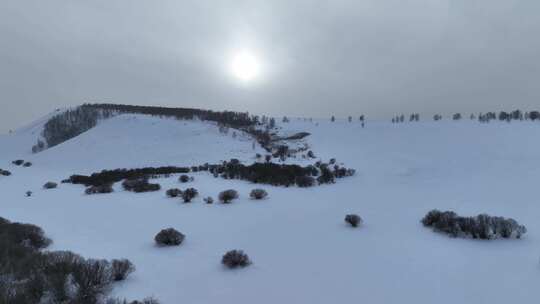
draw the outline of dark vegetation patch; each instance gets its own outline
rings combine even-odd
[[[226,190],[219,193],[218,197],[221,202],[225,204],[228,204],[232,202],[233,200],[238,198],[239,196],[237,191],[233,189],[228,189],[230,190]]]
[[[97,186],[106,184],[110,184],[121,181],[125,179],[133,179],[163,176],[169,176],[170,174],[185,173],[191,172],[189,167],[176,167],[168,166],[166,167],[148,167],[136,169],[126,169],[104,170],[100,172],[94,173],[89,176],[81,175],[72,175],[67,181],[74,184],[81,184],[87,186]]]
[[[24,164],[25,161],[21,159],[17,160],[12,161],[12,165],[13,164],[17,166],[20,166]]]
[[[96,186],[118,182],[125,179],[129,180],[162,176],[166,176],[177,173],[189,173],[196,167],[197,172],[208,171],[216,177],[221,177],[227,179],[233,179],[246,180],[254,183],[267,184],[278,186],[291,186],[296,185],[300,187],[309,187],[317,184],[323,184],[334,183],[336,178],[341,178],[354,175],[355,170],[342,167],[334,163],[334,165],[318,162],[314,165],[310,165],[305,167],[293,164],[278,164],[269,162],[261,163],[254,163],[250,165],[245,165],[241,163],[236,159],[231,159],[230,161],[226,161],[221,164],[213,165],[206,164],[194,167],[151,167],[136,169],[126,169],[104,170],[100,172],[91,174],[90,176],[80,175],[72,175],[67,181],[76,184],[82,184],[88,186]]]
[[[113,189],[112,184],[103,184],[105,185],[92,186],[88,187],[85,191],[86,194],[88,195],[97,194],[101,194],[112,193],[113,191]]]
[[[421,220],[422,224],[427,227],[432,227],[435,231],[445,233],[453,237],[459,237],[479,239],[519,238],[526,233],[526,228],[513,219],[481,214],[474,217],[462,217],[451,211],[446,211],[432,210]]]
[[[312,134],[308,133],[309,132],[300,132],[295,134],[294,134],[290,136],[282,138],[279,139],[281,140],[299,140],[304,138]]]
[[[214,200],[213,198],[209,196],[210,197],[206,197],[203,199],[206,204],[213,204]]]
[[[33,164],[30,162],[26,162],[21,166],[26,167],[31,167]]]
[[[253,189],[250,193],[250,198],[257,200],[260,200],[265,198],[269,195],[268,194],[264,189]]]
[[[6,170],[0,169],[0,175],[3,176],[10,176],[11,174],[11,172]]]
[[[179,177],[179,182],[183,183],[187,183],[188,182],[193,181],[193,177],[189,177],[189,176],[184,174]]]
[[[247,254],[246,254],[241,250],[231,250],[224,254],[222,258],[222,264],[229,268],[234,268],[245,267],[251,264],[252,263]]]
[[[85,259],[74,253],[67,251],[52,251],[44,252],[40,250],[46,248],[51,242],[44,234],[43,229],[29,224],[13,223],[0,217],[0,303],[21,304],[48,303],[67,303],[96,304],[103,299],[111,289],[114,281],[124,280],[135,269],[129,260],[115,260],[111,262],[104,260]]]
[[[130,191],[138,193],[159,191],[162,187],[158,184],[153,183],[149,183],[149,180],[146,178],[138,178],[136,179],[126,179],[122,184],[123,188],[127,191]]]
[[[44,184],[43,187],[45,189],[53,189],[57,188],[58,184],[54,182],[48,182]]]
[[[353,227],[358,227],[362,222],[362,221],[361,217],[356,214],[347,214],[345,218],[345,222],[349,224]]]
[[[198,191],[194,188],[188,188],[182,192],[182,198],[184,202],[184,203],[188,203],[192,201],[192,199],[196,197],[198,195]]]
[[[168,228],[162,230],[156,235],[154,239],[157,245],[162,246],[177,246],[181,244],[184,240],[186,236],[173,228]]]
[[[181,197],[180,196],[182,195],[182,191],[180,189],[176,188],[171,188],[173,189],[169,189],[166,191],[166,195],[171,198]]]

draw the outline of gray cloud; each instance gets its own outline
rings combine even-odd
[[[244,110],[259,113],[322,117],[365,113],[369,116],[386,118],[397,112],[443,113],[538,107],[540,92],[537,84],[540,74],[539,2],[534,0],[417,0],[309,1],[305,0],[243,1],[174,1],[96,0],[92,1],[58,0],[2,0],[0,4],[0,130],[17,127],[56,108],[91,101]],[[226,69],[231,53],[242,48],[253,49],[263,60],[264,76],[252,85],[239,85]]]

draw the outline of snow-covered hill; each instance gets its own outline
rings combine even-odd
[[[161,119],[137,115],[120,115],[63,144],[34,155],[28,153],[32,143],[28,131],[0,137],[0,168],[12,171],[12,177],[0,177],[1,217],[40,225],[54,241],[52,248],[69,250],[94,258],[129,258],[138,270],[114,290],[116,296],[136,298],[153,295],[165,303],[337,303],[346,302],[393,303],[536,303],[540,297],[540,226],[537,182],[540,178],[540,124],[528,122],[478,124],[470,121],[413,123],[409,124],[368,123],[364,129],[357,123],[320,121],[312,123],[297,120],[281,125],[285,132],[307,131],[312,134],[307,140],[318,158],[334,158],[357,170],[357,174],[336,183],[307,189],[262,186],[269,192],[269,199],[254,202],[248,198],[249,190],[259,186],[240,181],[217,179],[206,173],[193,174],[195,182],[180,186],[174,177],[156,180],[165,188],[191,186],[202,194],[190,205],[166,198],[164,192],[137,194],[123,192],[117,184],[113,194],[86,196],[81,186],[61,184],[58,189],[45,191],[40,188],[48,180],[58,181],[74,173],[88,173],[103,169],[166,165],[192,165],[235,158],[248,162],[253,161],[255,153],[263,153],[259,146],[253,151],[251,138],[221,134],[216,126],[204,122]],[[462,215],[485,213],[515,218],[529,229],[522,240],[481,241],[450,238],[422,227],[419,221],[429,209],[455,210]],[[176,248],[155,248],[152,238],[161,228],[173,227],[186,234],[186,242]],[[231,271],[220,266],[221,255],[231,249],[244,249],[254,263],[246,269]],[[214,196],[228,188],[237,189],[242,197],[230,205],[204,204],[201,197]],[[359,213],[366,223],[359,229],[351,229],[342,221],[346,213]],[[18,157],[35,163],[31,168],[15,167],[10,163]],[[23,196],[28,189],[34,192],[33,198]]]

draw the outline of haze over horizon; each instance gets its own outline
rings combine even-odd
[[[5,0],[0,3],[0,107],[0,133],[19,127],[58,108],[90,102],[99,102],[247,111],[258,114],[323,117],[366,114],[370,118],[388,119],[396,113],[444,114],[518,109],[529,110],[538,108],[540,92],[537,82],[540,75],[540,19],[538,15],[540,2],[532,0],[439,0],[285,1],[212,1],[131,1]]]

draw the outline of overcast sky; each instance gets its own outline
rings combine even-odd
[[[21,126],[57,108],[89,102],[102,102],[241,110],[259,114],[324,117],[366,114],[373,118],[390,118],[393,113],[419,112],[423,114],[479,111],[520,108],[525,109],[540,108],[540,0],[381,0],[321,1],[288,0],[242,1],[190,0],[176,1],[93,0],[0,0],[0,131]],[[261,73],[254,82],[244,83],[233,77],[229,68],[231,59],[238,50],[249,50],[261,63]]]

